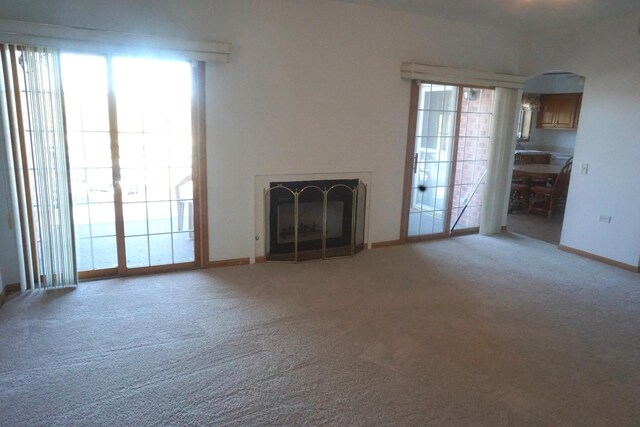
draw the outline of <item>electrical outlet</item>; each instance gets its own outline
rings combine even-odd
[[[581,174],[585,175],[589,174],[588,173],[589,166],[588,163],[583,163],[581,166]]]
[[[599,222],[607,223],[611,223],[611,221],[612,217],[610,216],[602,215],[602,213],[599,217]]]

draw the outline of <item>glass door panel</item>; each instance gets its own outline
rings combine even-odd
[[[452,214],[452,224],[459,218],[455,230],[461,230],[479,227],[481,205],[484,189],[482,181],[487,162],[491,136],[492,112],[494,89],[464,87],[463,91],[464,95],[461,101],[461,106],[458,144],[456,160],[456,171],[453,189]]]
[[[419,93],[411,193],[411,197],[409,209],[408,236],[418,236],[445,233],[449,216],[449,199],[450,179],[455,138],[457,110],[458,90],[456,86],[433,84],[421,84]]]
[[[134,268],[195,261],[193,233],[193,196],[191,176],[192,133],[191,128],[191,68],[189,63],[118,57],[113,59],[113,70],[118,129],[118,136],[121,171],[122,206],[127,268]]]
[[[75,238],[78,270],[87,271],[114,268],[118,265],[110,134],[108,108],[108,82],[106,70],[106,60],[103,56],[80,55],[64,53],[61,57],[62,76],[65,100],[65,113],[73,206]]]

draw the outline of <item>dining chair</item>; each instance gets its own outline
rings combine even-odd
[[[526,212],[528,209],[528,201],[531,194],[530,189],[530,185],[521,175],[520,177],[515,170],[512,175],[511,187],[510,191],[508,213],[518,210],[522,210]],[[514,158],[514,165],[522,165],[527,164],[527,157],[521,153],[515,153]]]
[[[531,195],[531,187],[529,183],[524,182],[519,182],[514,180],[511,184],[508,212],[509,213],[519,210],[526,212],[528,212],[529,202]]]
[[[535,185],[530,188],[532,200],[530,201],[527,212],[535,211],[546,214],[550,221],[553,211],[557,208],[562,207],[566,201],[572,165],[572,161],[570,159],[562,168],[559,173],[552,186],[550,187],[539,185]]]

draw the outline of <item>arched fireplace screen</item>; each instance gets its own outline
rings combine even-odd
[[[264,190],[265,221],[265,253],[267,261],[280,261],[301,262],[311,260],[353,256],[364,248],[364,228],[366,201],[366,185],[357,179],[350,180],[334,180],[279,182],[270,182],[270,188]]]

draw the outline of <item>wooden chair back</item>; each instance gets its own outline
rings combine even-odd
[[[569,159],[562,168],[559,173],[553,185],[553,197],[560,197],[564,198],[567,194],[572,167],[572,159]]]

